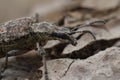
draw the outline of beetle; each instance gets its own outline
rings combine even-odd
[[[6,56],[5,65],[3,69],[2,69],[0,73],[2,74],[5,70],[7,68],[8,62],[8,57],[13,56],[15,56],[23,54],[33,49],[35,49],[41,55],[45,55],[46,53],[44,49],[42,47],[46,44],[48,40],[55,40],[66,41],[73,45],[73,46],[77,45],[77,40],[74,36],[73,38],[73,34],[78,33],[84,34],[87,33],[91,34],[94,39],[96,40],[96,38],[92,32],[87,30],[82,31],[78,31],[76,30],[80,28],[77,25],[76,27],[71,29],[72,28],[64,27],[59,27],[53,24],[46,22],[38,22],[38,19],[28,18],[24,17],[26,18],[20,18],[15,20],[9,21],[0,25],[0,57],[2,57]],[[95,24],[99,22],[102,22],[104,24],[106,23],[103,21],[95,21],[90,23],[83,26],[89,26]],[[40,47],[40,49],[37,48],[36,43],[39,43]]]

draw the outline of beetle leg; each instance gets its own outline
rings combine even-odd
[[[76,38],[77,40],[80,39],[84,34],[89,33],[91,36],[92,34],[93,39],[96,40],[96,38],[94,34],[90,31],[89,30],[86,30],[82,31],[73,31],[70,33],[68,34],[71,35],[77,33],[82,33]]]
[[[36,44],[37,49],[37,53],[42,56],[43,63],[44,69],[44,75],[43,73],[45,80],[49,80],[47,67],[46,60],[46,54],[47,54],[45,50],[40,46],[39,45],[38,41]]]
[[[87,22],[84,24],[79,25],[75,26],[72,30],[71,28],[71,31],[74,31],[84,27],[92,26],[93,27],[101,27],[105,25],[110,19],[101,19],[99,20],[93,20],[89,22]]]
[[[39,45],[38,41],[36,44],[37,49],[36,50],[37,54],[41,56],[46,55],[47,55],[46,51],[40,46]]]
[[[2,75],[1,74],[5,72],[4,71],[8,68],[8,57],[12,56],[16,56],[21,54],[22,53],[28,52],[24,50],[23,51],[17,50],[12,50],[8,52],[7,53],[5,57],[5,62],[3,67],[0,72],[0,76],[1,78]]]

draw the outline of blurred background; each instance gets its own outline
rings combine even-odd
[[[120,4],[120,0],[0,0],[0,22],[3,22],[8,21],[8,20],[17,18],[26,16],[30,16],[34,14],[35,13],[39,13],[40,15],[40,20],[43,21],[50,21],[54,22],[59,20],[60,19],[65,15],[67,14],[65,13],[72,11],[72,10],[77,11],[75,10],[79,11],[74,13],[80,16],[78,17],[80,17],[83,12],[87,14],[87,15],[85,16],[90,17],[91,10],[92,11],[101,11],[105,12],[109,10],[113,10],[117,8]],[[86,11],[87,9],[87,12],[83,11],[84,10],[83,8],[85,8]],[[78,13],[79,12],[81,13]]]

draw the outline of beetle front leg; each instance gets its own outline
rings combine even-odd
[[[77,33],[82,33],[76,38],[77,40],[80,39],[84,34],[89,33],[91,36],[92,34],[93,39],[96,40],[96,38],[94,34],[90,31],[89,30],[86,30],[82,31],[73,31],[70,33],[69,34],[71,35]]]
[[[44,69],[44,75],[43,73],[45,80],[49,80],[47,67],[46,60],[46,56],[47,54],[45,50],[40,46],[38,42],[36,44],[37,50],[36,50],[38,55],[41,55],[42,57]]]
[[[95,41],[96,39],[96,38],[94,34],[92,32],[88,30],[86,30],[82,31],[82,33],[83,35],[87,33],[88,33],[92,36]]]
[[[36,49],[37,47],[36,52],[37,54],[41,56],[45,55],[46,57],[47,54],[45,50],[40,46],[38,42],[36,44]]]

